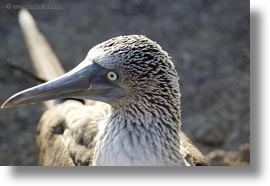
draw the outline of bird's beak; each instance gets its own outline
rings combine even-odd
[[[119,95],[119,87],[114,83],[109,82],[106,78],[107,69],[95,63],[88,65],[80,64],[76,68],[54,80],[45,83],[25,90],[18,93],[9,98],[0,108],[7,108],[15,106],[30,104],[53,99],[67,98],[89,99],[94,100],[108,102],[112,99],[116,99]]]

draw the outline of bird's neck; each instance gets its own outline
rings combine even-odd
[[[122,109],[112,107],[110,117],[101,133],[95,149],[94,161],[94,165],[128,165],[132,166],[175,165],[185,165],[184,161],[179,152],[180,144],[179,140],[180,120],[180,114],[178,109],[175,111],[155,105],[147,105],[140,103],[132,103]]]

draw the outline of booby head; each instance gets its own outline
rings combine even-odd
[[[87,99],[105,102],[114,105],[123,105],[133,103],[143,103],[142,100],[146,99],[152,103],[165,104],[165,102],[170,102],[177,107],[181,104],[178,104],[180,96],[178,81],[178,76],[174,66],[166,52],[156,43],[144,36],[140,35],[129,35],[116,37],[97,45],[91,49],[85,59],[77,67],[56,79],[34,87],[27,89],[16,94],[9,98],[0,108],[5,108],[39,102],[53,99],[64,98],[70,98]],[[157,96],[153,100],[153,95]],[[176,110],[181,109],[176,107]]]

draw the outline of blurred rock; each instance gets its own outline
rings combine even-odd
[[[250,164],[250,145],[248,144],[241,144],[238,150],[234,151],[216,150],[212,151],[206,155],[206,157],[211,165],[214,166],[249,166]]]

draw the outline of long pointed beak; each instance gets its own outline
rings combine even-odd
[[[90,65],[80,65],[75,68],[69,72],[60,77],[56,79],[34,87],[27,89],[16,94],[9,98],[0,108],[6,108],[33,103],[54,99],[65,98],[69,98],[90,99],[103,101],[104,97],[109,96],[108,91],[113,88],[106,80],[105,76],[106,78],[107,69],[104,68],[97,64],[94,63]]]

